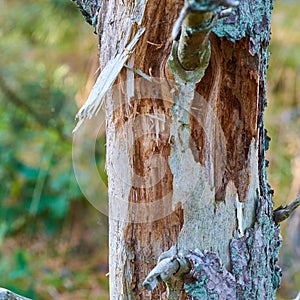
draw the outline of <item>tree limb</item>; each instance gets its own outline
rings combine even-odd
[[[49,128],[49,121],[46,119],[29,105],[20,97],[12,89],[7,83],[1,73],[0,74],[0,89],[15,107],[22,110],[29,115],[41,126],[45,128]],[[66,141],[70,140],[69,136],[64,135],[63,132],[62,127],[63,127],[62,123],[57,121],[54,129],[57,133],[61,140]]]

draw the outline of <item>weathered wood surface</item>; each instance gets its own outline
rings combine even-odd
[[[280,271],[276,264],[280,244],[279,227],[273,220],[271,192],[265,177],[265,153],[268,142],[264,128],[263,113],[266,101],[265,87],[272,2],[268,0],[243,0],[235,14],[219,23],[211,37],[211,56],[210,63],[201,82],[193,81],[186,82],[168,68],[168,60],[172,46],[171,34],[173,26],[183,5],[183,1],[146,1],[135,1],[102,1],[99,13],[97,31],[99,35],[100,65],[102,70],[109,61],[124,49],[139,28],[145,27],[145,31],[130,56],[128,64],[155,79],[162,78],[164,83],[139,85],[140,77],[124,67],[117,80],[118,88],[114,88],[106,100],[107,142],[107,167],[109,185],[110,207],[110,299],[168,299],[164,283],[152,292],[144,289],[141,284],[155,264],[160,254],[174,245],[186,256],[190,250],[200,249],[204,254],[213,252],[221,263],[225,276],[234,277],[236,299],[275,299],[275,292],[279,283]],[[193,276],[194,272],[190,276],[184,291],[183,282],[174,281],[170,287],[170,299],[187,299],[187,293],[206,291],[210,288],[206,281]],[[195,297],[191,299],[208,299],[202,296]]]

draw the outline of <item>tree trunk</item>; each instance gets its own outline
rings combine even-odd
[[[263,113],[266,102],[265,87],[272,0],[244,0],[232,16],[219,21],[210,37],[211,45],[210,63],[200,83],[197,71],[183,72],[174,62],[176,54],[170,57],[172,46],[171,31],[184,3],[178,0],[162,1],[103,1],[99,10],[97,30],[99,37],[100,65],[102,69],[118,53],[124,50],[140,27],[145,29],[127,63],[128,67],[122,70],[117,80],[117,84],[106,99],[107,169],[109,186],[110,228],[109,252],[110,299],[190,299],[212,299],[217,295],[221,299],[275,299],[275,292],[279,285],[280,271],[276,264],[280,244],[279,226],[274,223],[272,213],[272,191],[267,184],[265,153],[268,141],[264,128]],[[169,292],[163,282],[153,291],[148,291],[141,285],[151,269],[155,266],[159,255],[175,244],[177,253],[189,260],[191,269],[189,274],[168,282]],[[97,1],[76,1],[96,5],[100,6]]]

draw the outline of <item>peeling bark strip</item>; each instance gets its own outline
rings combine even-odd
[[[293,202],[288,205],[284,207],[281,206],[277,208],[277,209],[273,211],[274,220],[277,224],[283,221],[289,217],[290,217],[292,213],[300,204],[300,196],[293,201]]]
[[[211,59],[208,67],[195,68],[191,71],[179,71],[177,52],[170,39],[173,26],[184,4],[183,0],[159,1],[130,1],[106,0],[101,2],[98,18],[100,62],[102,70],[116,54],[116,49],[124,49],[142,26],[145,30],[129,60],[127,69],[122,69],[117,79],[118,84],[107,97],[106,106],[107,136],[107,164],[110,204],[110,298],[119,300],[194,299],[207,299],[218,291],[213,278],[220,280],[219,284],[235,290],[235,299],[274,299],[280,275],[276,262],[280,243],[279,228],[273,221],[271,193],[265,175],[265,151],[266,137],[263,120],[263,113],[266,100],[265,88],[272,0],[247,0],[242,2],[229,18],[219,20],[210,37],[211,47]],[[180,253],[191,258],[194,268],[184,287],[183,277],[168,281],[169,295],[164,284],[160,284],[153,292],[145,290],[141,284],[155,264],[159,255],[175,245]],[[140,73],[145,78],[162,78],[167,80],[170,99],[160,99],[165,87],[157,86],[153,89],[153,94],[146,97],[138,82]],[[153,220],[151,208],[146,213],[141,223],[138,206],[153,207],[163,199],[163,205],[157,207],[162,213],[172,212],[162,219]],[[202,4],[220,4],[220,1],[203,1]],[[140,70],[136,75],[132,70]],[[199,252],[189,252],[199,248]],[[96,0],[88,2],[98,4]],[[214,267],[209,267],[210,260]]]

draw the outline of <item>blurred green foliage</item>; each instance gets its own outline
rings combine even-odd
[[[268,106],[266,110],[266,124],[271,140],[270,149],[267,154],[270,161],[270,166],[268,171],[271,184],[275,190],[275,198],[277,205],[284,204],[293,200],[288,198],[292,180],[291,161],[299,152],[299,139],[300,133],[299,129],[300,103],[300,88],[299,84],[300,74],[300,50],[299,14],[300,4],[296,1],[279,1],[275,3],[272,21],[272,34],[270,50],[271,53],[269,69],[267,74],[268,78]]]
[[[61,253],[56,253],[52,238],[60,239],[63,230],[68,230],[74,220],[70,216],[77,202],[87,203],[78,187],[72,166],[72,130],[75,124],[74,117],[78,108],[75,102],[76,95],[85,85],[92,65],[97,59],[97,37],[93,33],[93,28],[85,23],[78,9],[70,0],[1,0],[0,5],[0,95],[0,208],[0,286],[4,287],[36,299],[49,299],[57,297],[63,299],[58,292],[65,290],[71,294],[72,290],[85,287],[85,282],[92,271],[83,264],[82,269],[79,273],[63,276],[61,267],[47,272],[43,268],[53,260],[61,259]],[[102,177],[104,168],[104,144],[103,139],[97,159],[101,167]],[[44,241],[44,249],[34,253],[31,247],[37,243],[37,237]],[[107,281],[97,274],[98,284],[107,290]],[[89,210],[85,204],[80,206],[82,215]],[[77,213],[74,218],[84,226],[84,222],[80,221],[81,216]],[[93,224],[96,228],[96,217],[89,217]],[[49,291],[45,292],[45,286],[52,286]],[[101,243],[94,243],[96,247],[103,244],[105,237]],[[80,244],[77,237],[75,245]],[[49,252],[44,250],[50,246]],[[89,285],[86,290],[92,290]]]
[[[1,142],[0,149],[0,158],[1,164],[0,175],[1,185],[0,190],[1,208],[0,215],[1,223],[6,225],[6,233],[13,233],[19,230],[33,230],[29,223],[35,226],[43,226],[44,230],[53,231],[60,225],[60,220],[67,214],[70,199],[77,199],[82,197],[72,171],[71,156],[72,137],[71,133],[74,122],[74,115],[77,108],[74,101],[76,86],[79,86],[79,74],[75,74],[66,57],[71,61],[74,47],[74,41],[78,41],[79,27],[73,25],[81,22],[75,6],[67,1],[49,1],[1,1],[0,17],[1,21],[0,37],[2,42],[0,46],[0,102],[1,106],[0,115],[1,122],[0,129]]]

